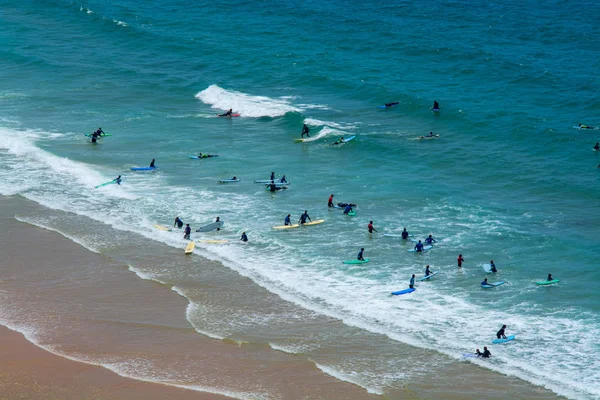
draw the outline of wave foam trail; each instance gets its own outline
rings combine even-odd
[[[289,112],[299,112],[303,111],[302,109],[291,105],[290,101],[284,98],[274,99],[263,96],[254,96],[244,93],[231,90],[227,90],[213,84],[204,90],[198,93],[195,97],[207,104],[211,105],[211,108],[225,110],[233,109],[233,111],[238,113],[244,117],[275,117],[282,116]]]

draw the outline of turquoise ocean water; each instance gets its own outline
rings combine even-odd
[[[600,125],[599,74],[600,62],[600,6],[594,2],[433,2],[229,2],[217,3],[105,1],[55,2],[0,2],[0,195],[18,194],[48,207],[71,212],[178,247],[184,246],[180,235],[155,231],[153,223],[169,225],[176,214],[196,228],[218,216],[226,222],[223,232],[193,237],[237,239],[244,230],[252,242],[247,246],[198,246],[198,252],[243,274],[286,300],[398,341],[456,357],[488,342],[503,323],[521,340],[494,350],[494,362],[479,364],[578,399],[600,399],[599,316],[600,199],[600,152],[592,152],[600,131],[573,129],[576,124]],[[225,323],[203,317],[201,330],[216,337],[239,334],[270,323],[268,319]],[[439,241],[429,253],[417,255],[406,252],[411,246],[381,233],[398,233],[405,226],[416,239],[431,234]],[[295,220],[305,208],[313,219],[325,218],[325,224],[292,232],[272,231],[289,212]],[[442,273],[409,296],[390,298],[389,292],[407,287],[411,273],[421,274],[426,264]],[[494,259],[505,285],[491,291],[481,291],[482,264]],[[290,189],[272,194],[252,180],[268,178],[271,170],[291,181]],[[356,366],[354,382],[382,392],[390,382]],[[337,200],[358,203],[356,217],[325,207],[331,192]],[[359,267],[342,265],[341,260],[353,258],[362,246],[372,263]],[[82,135],[100,127],[112,135],[93,145]],[[160,169],[154,173],[132,173],[130,167],[147,165],[153,157]],[[304,122],[311,128],[312,141],[294,144]],[[562,282],[552,288],[534,285],[550,273]],[[219,158],[192,161],[187,156],[199,151],[219,154]],[[122,174],[124,183],[94,190],[94,186]],[[330,146],[338,137],[354,135],[356,140],[342,146]],[[241,118],[215,118],[231,107]],[[457,272],[456,257],[461,252],[466,260],[463,271]],[[391,100],[402,103],[388,110],[376,107]],[[243,180],[238,184],[217,184],[235,175]],[[434,99],[442,105],[439,115],[429,111]],[[379,233],[369,236],[366,227],[371,219]],[[440,139],[416,140],[432,130]]]

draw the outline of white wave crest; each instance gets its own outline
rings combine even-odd
[[[226,110],[230,109],[244,117],[276,117],[281,116],[289,112],[301,112],[302,109],[292,105],[288,99],[284,98],[275,99],[263,96],[255,96],[240,92],[224,89],[216,85],[212,85],[194,96],[215,109]]]

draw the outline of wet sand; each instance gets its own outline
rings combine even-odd
[[[126,378],[120,376],[102,367],[69,360],[46,351],[34,345],[25,339],[23,335],[0,326],[0,399],[107,399],[116,400],[145,399],[149,400],[171,398],[190,400],[227,399],[228,397],[199,392]]]

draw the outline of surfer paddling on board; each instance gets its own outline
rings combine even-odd
[[[307,212],[307,210],[305,210],[303,214],[301,216],[299,220],[300,225],[301,224],[305,224],[307,219],[312,222],[311,218],[310,217]]]
[[[344,143],[344,137],[341,137],[341,138],[332,144],[333,145],[341,144]]]
[[[184,223],[183,222],[177,215],[174,221],[174,228],[175,226],[181,229]]]
[[[373,225],[373,221],[370,221],[368,225],[368,230],[370,234],[374,232],[378,232],[377,231],[374,227]]]
[[[507,326],[505,325],[503,325],[501,329],[497,332],[497,339],[502,339],[500,338],[506,339],[505,330]]]
[[[364,254],[364,248],[361,248],[357,256],[357,260],[362,261],[364,261],[363,252]]]
[[[219,117],[231,117],[232,115],[232,111],[231,107],[228,111],[222,114],[218,114]]]
[[[335,207],[333,201],[334,194],[331,194],[328,200],[328,207],[333,208]]]
[[[399,104],[399,102],[392,102],[390,103],[385,103],[385,107],[388,108],[393,106]]]
[[[303,126],[301,134],[301,138],[305,137],[303,136],[306,135],[307,137],[311,137],[309,135],[310,130],[308,126],[305,124],[303,124]]]
[[[578,125],[580,129],[596,129],[596,127],[592,126],[582,125],[584,124],[580,124]]]
[[[288,214],[285,218],[284,222],[284,226],[287,226],[292,225],[291,222],[291,214]]]

